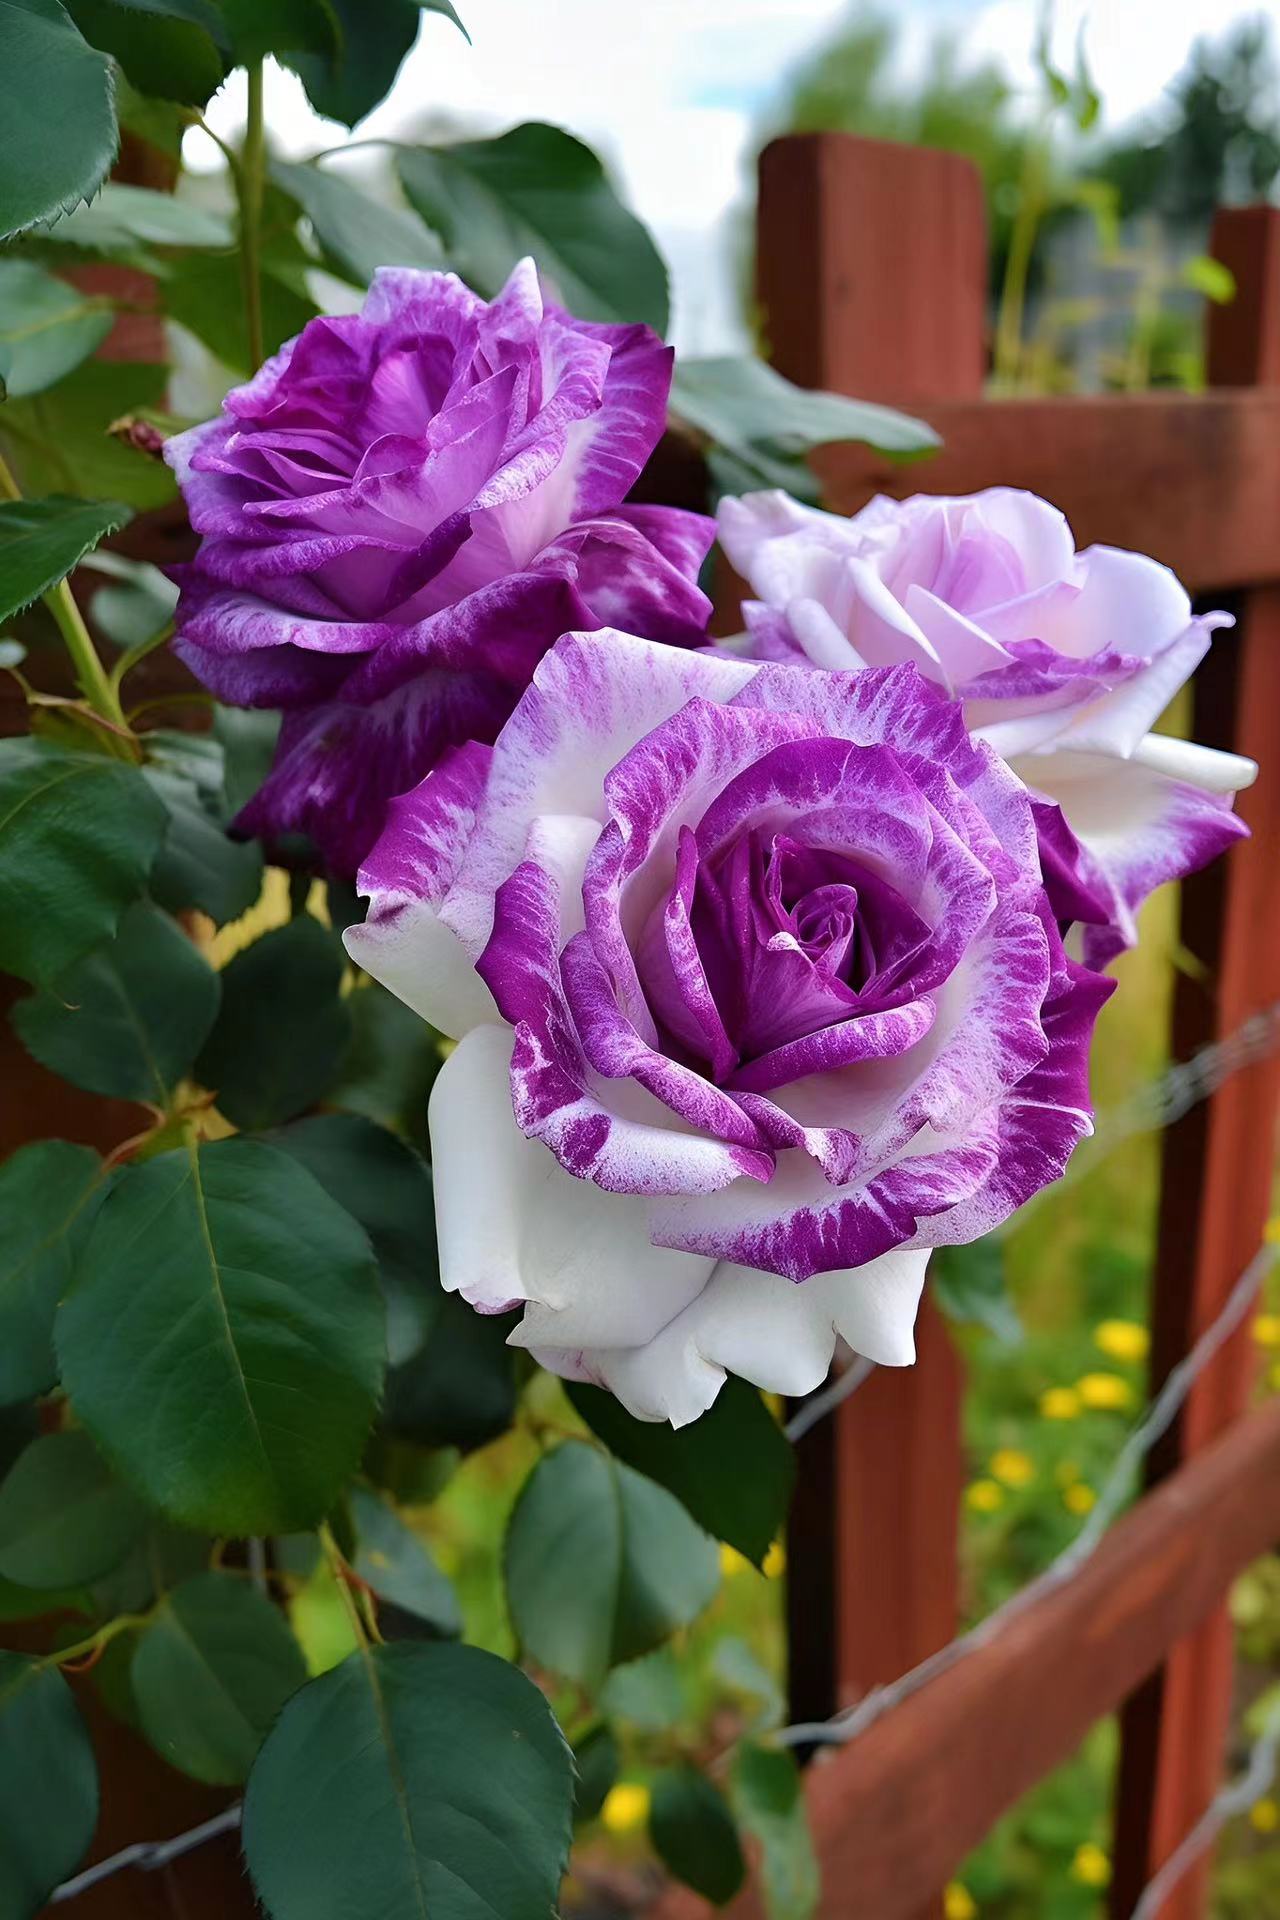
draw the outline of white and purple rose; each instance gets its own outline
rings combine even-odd
[[[165,453],[180,478],[200,550],[179,575],[178,651],[207,687],[232,704],[284,708],[274,771],[238,821],[249,834],[308,833],[336,872],[353,874],[379,832],[389,798],[420,781],[448,747],[469,739],[493,740],[545,649],[567,629],[621,624],[668,644],[698,644],[711,610],[696,581],[715,528],[705,517],[670,508],[622,504],[663,431],[673,355],[646,326],[583,323],[544,300],[532,262],[524,261],[490,304],[448,274],[389,268],[378,271],[359,315],[314,320],[226,401],[220,417],[170,440]]]
[[[1060,1172],[1089,1124],[1088,1057],[1094,1018],[1112,983],[1068,958],[1042,878],[1035,811],[1026,787],[913,664],[833,674],[685,652],[609,632],[563,637],[543,660],[494,746],[466,745],[399,801],[360,878],[371,912],[346,938],[356,960],[458,1042],[435,1084],[431,1116],[443,1280],[484,1312],[524,1306],[513,1340],[560,1374],[603,1382],[638,1416],[689,1422],[711,1404],[727,1371],[786,1394],[806,1393],[825,1377],[837,1335],[879,1362],[906,1364],[929,1249],[979,1237]]]
[[[1154,887],[1207,864],[1245,829],[1231,811],[1232,796],[1257,773],[1249,761],[1149,731],[1205,653],[1214,630],[1232,623],[1225,613],[1194,615],[1183,587],[1167,568],[1140,554],[1098,545],[1078,553],[1064,515],[1030,493],[997,488],[966,497],[878,498],[849,519],[808,508],[777,491],[724,500],[719,511],[720,540],[755,596],[744,605],[751,656],[846,671],[907,661],[962,705],[970,732],[991,744],[1037,796],[1059,807],[1072,833],[1065,835],[1055,807],[1039,808],[1046,879],[1059,918],[1079,921],[1085,960],[1101,967],[1136,939],[1135,910]]]

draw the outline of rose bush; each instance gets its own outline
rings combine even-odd
[[[805,1393],[825,1377],[837,1333],[878,1362],[906,1364],[929,1249],[984,1234],[1061,1170],[1089,1124],[1088,1049],[1094,1018],[1112,983],[1068,959],[1042,882],[1032,801],[1020,781],[912,665],[829,675],[678,651],[611,633],[565,636],[544,660],[493,748],[466,745],[394,808],[361,878],[371,912],[346,938],[356,960],[458,1042],[433,1092],[432,1127],[442,1278],[484,1312],[524,1305],[514,1340],[561,1374],[605,1383],[638,1415],[685,1423],[708,1407],[729,1370],[781,1393]]]
[[[1143,555],[1098,545],[1078,553],[1064,516],[1028,492],[995,488],[967,497],[878,498],[849,519],[805,507],[778,491],[722,501],[718,526],[725,550],[752,590],[744,610],[753,656],[846,670],[906,661],[961,703],[971,731],[991,744],[1034,792],[1061,807],[1075,842],[1051,808],[1040,809],[1046,875],[1059,916],[1083,921],[1083,952],[1090,965],[1102,966],[1136,939],[1134,910],[1156,886],[1203,866],[1244,830],[1230,810],[1233,794],[1255,777],[1252,762],[1149,731],[1204,654],[1215,629],[1232,624],[1227,613],[1193,614],[1188,596],[1171,571]]]
[[[673,355],[647,326],[584,323],[544,300],[532,261],[521,262],[492,303],[475,296],[454,275],[388,267],[377,271],[359,315],[316,318],[225,400],[222,415],[167,442],[201,547],[180,576],[177,649],[207,687],[233,704],[285,709],[274,770],[238,822],[250,834],[308,833],[336,872],[352,874],[379,830],[387,799],[422,778],[449,744],[494,737],[545,648],[567,629],[622,623],[653,638],[684,645],[701,639],[710,611],[696,578],[714,530],[707,518],[674,508],[621,505],[663,430]]]

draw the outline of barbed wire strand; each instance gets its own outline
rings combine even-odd
[[[858,1703],[825,1721],[795,1723],[780,1730],[775,1737],[786,1746],[847,1744],[890,1711],[993,1639],[1024,1610],[1073,1578],[1094,1553],[1128,1497],[1133,1473],[1152,1446],[1168,1430],[1184,1402],[1191,1385],[1242,1320],[1279,1251],[1265,1242],[1233,1285],[1217,1315],[1181,1362],[1174,1367],[1141,1421],[1132,1430],[1114,1462],[1091,1513],[1075,1538],[1044,1570],[988,1616],[892,1683],[871,1689]]]
[[[1248,1811],[1273,1783],[1280,1754],[1280,1701],[1266,1717],[1244,1770],[1220,1791],[1203,1815],[1145,1887],[1131,1915],[1131,1920],[1155,1920],[1174,1887],[1211,1846],[1228,1820]]]
[[[185,1854],[222,1835],[239,1829],[242,1816],[242,1803],[236,1803],[194,1828],[168,1841],[135,1843],[59,1885],[49,1897],[49,1905],[70,1900],[127,1868],[151,1871],[162,1869]]]
[[[876,1363],[863,1356],[855,1356],[842,1373],[806,1399],[784,1427],[785,1438],[794,1445],[832,1411],[853,1395],[875,1369]]]

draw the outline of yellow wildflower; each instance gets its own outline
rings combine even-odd
[[[1073,1387],[1053,1387],[1044,1391],[1039,1397],[1039,1411],[1044,1418],[1051,1420],[1070,1420],[1078,1417],[1081,1410],[1080,1397]]]
[[[1068,1511],[1078,1516],[1082,1516],[1088,1513],[1096,1503],[1096,1494],[1093,1488],[1080,1480],[1063,1489],[1063,1502]]]
[[[640,1784],[623,1782],[616,1785],[609,1791],[602,1806],[601,1817],[608,1830],[616,1834],[630,1833],[644,1826],[649,1816],[651,1795],[648,1788]]]
[[[1255,1802],[1249,1813],[1250,1822],[1256,1831],[1262,1834],[1273,1834],[1280,1826],[1280,1806],[1274,1798],[1264,1797]]]
[[[1102,1322],[1095,1328],[1094,1342],[1098,1349],[1112,1359],[1124,1362],[1139,1362],[1146,1358],[1151,1343],[1148,1328],[1138,1322],[1121,1319],[1109,1319]]]
[[[1273,1390],[1280,1391],[1280,1360],[1273,1362],[1268,1372],[1268,1383]]]
[[[976,1903],[966,1887],[958,1882],[950,1882],[944,1891],[944,1912],[945,1920],[976,1920],[978,1909]]]
[[[1280,1244],[1280,1214],[1269,1220],[1264,1230],[1264,1239],[1270,1244]]]
[[[965,1497],[967,1503],[972,1510],[982,1513],[991,1513],[997,1510],[1003,1505],[1005,1497],[1004,1490],[995,1480],[985,1478],[974,1481],[967,1489]]]
[[[1085,1886],[1101,1888],[1108,1884],[1111,1876],[1111,1864],[1108,1856],[1102,1848],[1091,1841],[1080,1845],[1076,1850],[1070,1871],[1073,1878]]]
[[[763,1561],[762,1570],[766,1578],[773,1579],[780,1577],[785,1571],[787,1562],[785,1548],[781,1541],[776,1540],[770,1544]]]
[[[1092,1410],[1124,1411],[1132,1405],[1134,1397],[1130,1383],[1119,1375],[1105,1372],[1093,1372],[1082,1377],[1076,1384],[1076,1390],[1083,1405]]]
[[[726,1543],[721,1543],[719,1550],[721,1573],[724,1578],[732,1578],[752,1570],[751,1562],[736,1549]]]
[[[992,1477],[1007,1487],[1015,1489],[1027,1486],[1035,1477],[1035,1464],[1027,1453],[1015,1448],[1002,1448],[992,1455],[989,1465],[989,1470]]]
[[[1254,1341],[1266,1348],[1280,1348],[1280,1314],[1270,1313],[1259,1313],[1254,1320],[1252,1329]]]

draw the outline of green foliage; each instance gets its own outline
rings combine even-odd
[[[180,1080],[188,1073],[216,1015],[220,995],[219,978],[174,921],[149,903],[138,902],[124,914],[115,937],[59,980],[58,986],[17,1003],[10,1018],[28,1052],[62,1078],[89,1091],[166,1107]]]
[[[38,985],[52,984],[102,940],[111,936],[125,907],[140,894],[164,829],[164,812],[137,768],[93,753],[63,751],[36,737],[0,741],[0,967]]]
[[[226,827],[231,810],[225,791],[225,762],[221,744],[207,736],[167,735],[159,730],[147,736],[150,759],[144,771],[147,782],[166,809],[167,823],[164,839],[150,876],[150,891],[157,902],[171,912],[194,908],[204,912],[219,926],[242,915],[258,898],[262,885],[263,857],[260,845],[229,839]]]
[[[482,1912],[501,1914],[503,1920],[544,1920],[554,1906],[568,1847],[573,1788],[569,1750],[540,1691],[510,1664],[474,1648],[400,1644],[353,1654],[336,1669],[304,1687],[286,1706],[259,1755],[246,1793],[243,1840],[251,1876],[271,1920],[467,1920]],[[296,1844],[304,1825],[308,1844]]]
[[[662,1771],[653,1785],[649,1830],[656,1852],[674,1875],[716,1905],[724,1905],[736,1895],[745,1876],[745,1863],[733,1817],[723,1796],[705,1775],[686,1763]]]
[[[226,33],[221,14],[211,0],[68,0],[68,9],[90,44],[113,56],[132,85],[144,95],[202,107],[221,83],[226,71]]]
[[[795,1475],[795,1455],[756,1389],[736,1378],[727,1380],[710,1411],[691,1425],[678,1431],[665,1422],[644,1422],[632,1417],[611,1394],[577,1383],[567,1389],[574,1406],[615,1457],[672,1492],[698,1524],[759,1566],[784,1525]]]
[[[0,501],[0,620],[32,603],[62,579],[90,549],[106,535],[132,518],[129,508],[117,502],[89,502],[68,498],[55,497],[41,500]]]
[[[462,1620],[453,1586],[437,1565],[416,1533],[399,1517],[393,1506],[370,1489],[357,1485],[351,1489],[348,1502],[354,1538],[353,1571],[382,1599],[421,1622],[440,1638],[454,1638],[462,1632]]]
[[[354,1113],[319,1114],[296,1122],[275,1136],[275,1143],[298,1160],[320,1184],[367,1232],[377,1260],[387,1311],[388,1356],[393,1366],[409,1359],[422,1348],[438,1307],[439,1283],[431,1171],[416,1152],[393,1133]]]
[[[383,1315],[366,1238],[360,1229],[291,1157],[258,1141],[238,1139],[166,1153],[125,1170],[92,1224],[71,1292],[58,1312],[56,1338],[63,1379],[82,1419],[106,1452],[156,1507],[181,1523],[231,1535],[285,1531],[318,1523],[360,1455],[379,1395],[384,1358]],[[148,1258],[140,1266],[135,1248],[145,1231]]]
[[[317,112],[352,127],[386,96],[417,35],[420,12],[440,13],[467,34],[450,0],[331,0],[341,35],[340,51],[330,60],[307,54],[295,55],[291,62],[298,73]]]
[[[817,498],[816,483],[803,458],[813,448],[836,441],[860,441],[894,455],[915,456],[938,445],[937,436],[923,423],[882,406],[797,387],[760,360],[743,357],[684,359],[676,364],[671,397],[672,410],[713,444],[713,465],[725,490],[739,491],[762,486],[783,486],[802,497]]]
[[[227,249],[233,240],[230,227],[224,218],[174,194],[109,181],[88,205],[64,217],[51,229],[46,241],[107,255],[134,255],[149,248]]]
[[[506,1344],[512,1316],[478,1316],[457,1294],[432,1294],[427,1336],[420,1350],[389,1373],[383,1419],[389,1433],[432,1446],[455,1446],[465,1453],[484,1445],[509,1427],[516,1407],[515,1357]]]
[[[800,1773],[791,1751],[744,1739],[734,1753],[729,1795],[741,1827],[760,1847],[760,1881],[768,1920],[811,1920],[818,1912],[822,1884],[808,1824]]]
[[[4,127],[4,165],[0,175],[0,240],[57,216],[90,197],[103,181],[116,155],[118,141],[109,61],[87,44],[59,0],[6,0],[0,15],[0,122]]]
[[[504,1548],[505,1577],[512,1620],[527,1652],[539,1663],[585,1686],[599,1685],[610,1667],[645,1653],[697,1617],[719,1586],[716,1546],[670,1494],[599,1449],[570,1440],[542,1459],[526,1482],[513,1513]]]
[[[227,27],[234,65],[249,65],[271,54],[285,56],[311,52],[332,61],[340,55],[342,38],[337,12],[328,0],[218,0]]]
[[[296,202],[306,216],[329,265],[359,286],[367,286],[377,266],[393,263],[430,270],[445,264],[439,239],[411,211],[382,205],[354,186],[338,172],[315,165],[291,164],[275,161],[271,169],[272,180]]]
[[[588,1822],[598,1815],[610,1790],[616,1782],[620,1768],[620,1754],[617,1739],[607,1722],[599,1722],[577,1741],[573,1750],[576,1781],[575,1790],[575,1822]]]
[[[79,1864],[91,1841],[98,1814],[97,1770],[91,1745],[67,1684],[57,1670],[36,1657],[0,1650],[0,1910],[17,1920],[36,1914],[53,1888]],[[39,1794],[39,1816],[33,1818],[33,1787]]]
[[[100,346],[114,322],[108,303],[82,293],[26,260],[0,258],[0,353],[4,358],[4,382],[7,398],[22,398],[54,384]]]
[[[998,1235],[989,1235],[969,1245],[938,1249],[931,1261],[928,1277],[934,1299],[951,1320],[979,1324],[1003,1342],[1013,1345],[1021,1336],[1021,1325],[1007,1285],[1003,1245]]]
[[[289,1697],[307,1680],[301,1651],[279,1610],[245,1580],[227,1572],[205,1572],[165,1593],[134,1651],[129,1677],[141,1727],[158,1753],[186,1773],[209,1784],[236,1784],[246,1779],[264,1737]]]
[[[22,1586],[40,1589],[61,1589],[84,1585],[121,1563],[145,1530],[147,1514],[137,1498],[115,1478],[86,1433],[66,1430],[35,1439],[14,1464],[0,1487],[0,1575]]]
[[[199,1078],[216,1094],[221,1111],[239,1128],[264,1128],[287,1122],[315,1103],[334,1077],[350,1037],[350,1017],[339,993],[343,965],[341,949],[320,923],[302,914],[286,926],[266,934],[235,957],[223,974],[222,1001],[218,1019],[198,1061]]]
[[[441,235],[455,269],[486,298],[496,293],[517,261],[530,253],[564,305],[579,317],[603,321],[644,321],[664,335],[669,317],[666,269],[646,230],[617,199],[594,152],[560,128],[528,122],[494,139],[399,151],[396,164],[408,198],[430,227]]]
[[[0,1248],[0,1406],[5,1407],[48,1390],[56,1378],[52,1333],[56,1305],[70,1282],[77,1236],[82,1233],[102,1192],[99,1157],[88,1148],[61,1141],[39,1141],[23,1147],[0,1166],[0,1217],[6,1225]]]
[[[157,506],[173,497],[175,482],[163,463],[145,458],[110,436],[111,425],[125,415],[162,404],[168,377],[167,368],[144,363],[87,361],[51,388],[22,400],[10,400],[0,411],[0,444],[28,497],[67,492],[96,502],[120,499],[136,510]]]

